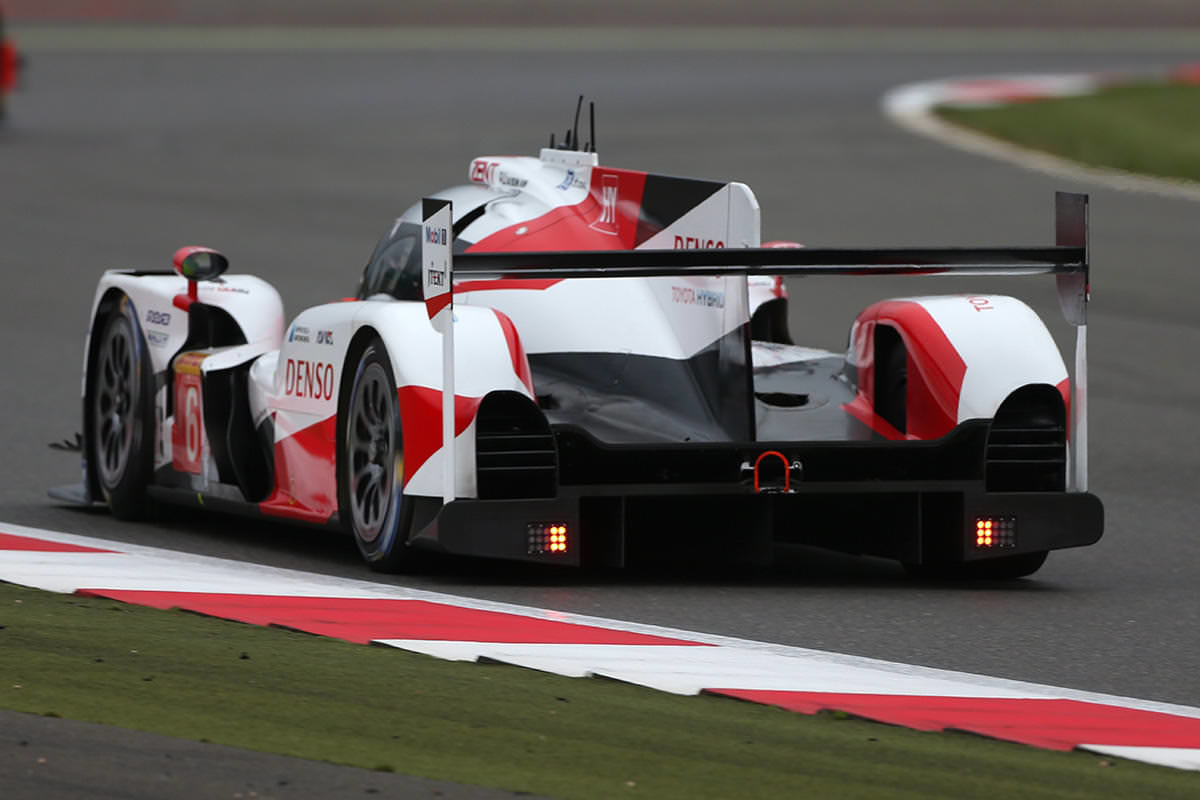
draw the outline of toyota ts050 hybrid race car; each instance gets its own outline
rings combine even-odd
[[[470,162],[469,182],[420,201],[396,220],[371,254],[355,298],[309,308],[287,323],[278,292],[254,276],[226,274],[227,259],[212,249],[186,246],[174,255],[174,271],[110,270],[96,290],[87,340],[83,387],[83,486],[55,491],[58,499],[106,503],[118,518],[137,518],[152,501],[183,504],[345,529],[374,568],[399,569],[422,550],[549,563],[620,565],[641,552],[685,559],[701,547],[760,564],[776,542],[792,542],[896,559],[919,573],[1014,577],[1036,571],[1050,550],[1096,543],[1102,532],[1103,507],[1086,489],[1085,395],[1086,197],[1057,196],[1058,245],[1043,247],[848,250],[760,246],[759,208],[748,186],[602,167],[593,150],[548,147],[536,157],[483,157]],[[829,352],[787,344],[784,275],[1022,274],[1056,275],[1064,313],[1078,329],[1075,383],[1042,321],[1020,300],[998,295],[916,296],[877,302],[851,321],[846,353]]]

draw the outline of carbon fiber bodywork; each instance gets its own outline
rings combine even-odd
[[[413,536],[412,544],[445,552],[551,563],[620,566],[641,556],[712,557],[757,563],[769,562],[776,543],[806,544],[849,553],[892,558],[911,565],[938,566],[1094,544],[1103,532],[1103,508],[1095,495],[1065,491],[1064,409],[1055,392],[1043,392],[1049,418],[1028,437],[1039,442],[1013,444],[1005,419],[965,421],[941,439],[887,441],[843,410],[854,394],[841,374],[842,359],[826,357],[760,371],[754,376],[759,439],[731,439],[710,413],[670,415],[661,392],[685,381],[662,382],[658,404],[652,391],[601,391],[617,373],[636,385],[636,357],[619,365],[582,359],[572,374],[586,370],[592,381],[570,380],[554,369],[560,359],[539,359],[537,376],[553,449],[540,463],[552,465],[554,480],[536,496],[457,500],[431,514],[437,516]],[[564,552],[532,552],[526,528],[537,522],[564,524],[572,532]],[[1001,548],[976,547],[976,519],[1016,519],[1016,537]],[[1003,448],[1039,448],[1049,461],[1022,463],[1024,484],[1005,482]],[[1035,418],[1025,409],[1017,409],[1025,420]],[[657,374],[648,363],[642,374]]]

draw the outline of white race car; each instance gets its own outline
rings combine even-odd
[[[535,157],[483,157],[470,162],[468,182],[417,203],[394,222],[369,259],[355,299],[308,308],[286,324],[278,292],[257,277],[226,274],[227,259],[211,249],[190,246],[175,253],[174,272],[108,270],[96,290],[83,368],[83,485],[52,491],[60,500],[106,503],[118,518],[138,518],[153,501],[198,506],[345,529],[376,569],[400,569],[423,549],[536,562],[622,564],[645,550],[683,559],[700,547],[755,561],[767,560],[778,541],[895,558],[922,574],[1015,577],[1037,570],[1049,550],[1094,543],[1103,531],[1103,506],[1086,488],[1085,393],[1086,197],[1059,194],[1056,247],[835,250],[760,245],[759,208],[749,187],[603,167],[590,149],[550,147]],[[790,345],[782,276],[791,274],[1056,274],[1064,311],[1079,332],[1075,383],[1041,319],[1020,300],[991,294],[908,297],[874,304],[852,320],[845,354]]]

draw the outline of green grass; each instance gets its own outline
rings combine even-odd
[[[807,716],[716,697],[679,697],[614,682],[564,678],[516,668],[445,662],[388,648],[359,646],[295,633],[0,584],[0,708],[95,722],[324,761],[561,797],[854,797],[873,798],[992,797],[1051,798],[1200,796],[1200,774],[1077,753],[1056,753],[959,734],[921,733],[834,715]]]
[[[1025,147],[1044,151],[1091,166],[1106,167],[1161,177],[1200,181],[1200,85],[1131,84],[1111,88],[1086,96],[1028,101],[987,109],[937,108],[937,113],[946,120]]]

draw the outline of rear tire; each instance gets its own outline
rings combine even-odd
[[[790,345],[794,344],[789,332],[787,315],[788,309],[787,299],[781,298],[776,298],[763,303],[753,314],[751,320],[751,338],[756,341],[760,341]]]
[[[91,431],[88,453],[102,494],[115,517],[124,520],[141,519],[147,514],[146,487],[153,473],[153,420],[152,405],[153,383],[152,368],[132,305],[127,298],[122,298],[118,306],[103,323],[89,374],[88,409]]]
[[[1048,556],[1048,550],[1003,557],[981,561],[944,565],[926,565],[904,564],[905,569],[911,575],[920,579],[935,581],[1015,580],[1032,574],[1042,567]]]
[[[404,471],[402,429],[396,385],[388,356],[380,339],[373,336],[359,355],[340,416],[338,462],[339,515],[369,566],[378,571],[396,571],[411,564],[414,556],[406,544],[412,518],[412,502],[402,494]]]

